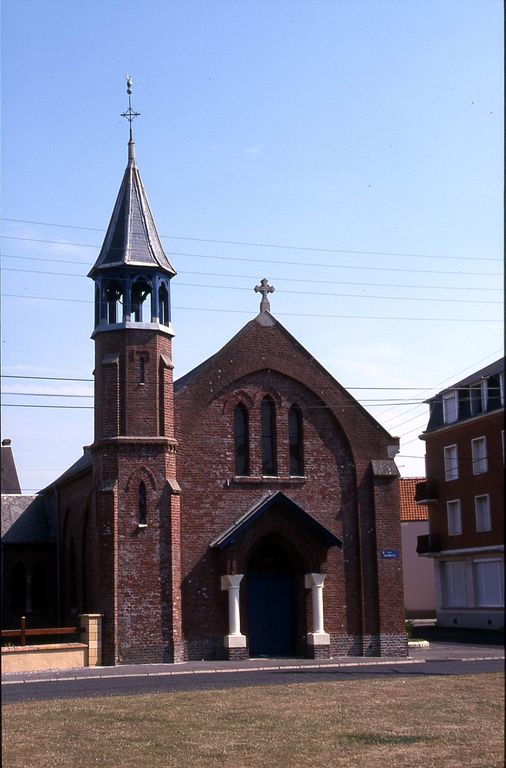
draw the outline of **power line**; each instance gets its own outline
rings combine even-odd
[[[498,305],[503,303],[496,301],[469,299],[449,299],[433,297],[390,296],[381,296],[368,294],[358,294],[289,290],[283,290],[283,294],[289,294],[309,296],[324,296],[344,298],[355,298],[371,300],[408,301],[451,303],[491,304]],[[85,278],[87,275],[59,272],[53,272],[45,270],[34,270],[10,268],[4,268],[3,271],[33,274]],[[246,288],[239,286],[213,285],[178,282],[175,287],[186,287],[210,289],[245,291],[251,291],[251,288]],[[116,278],[117,282],[126,282],[126,279]]]
[[[162,239],[185,240],[195,242],[218,244],[237,245],[250,247],[269,248],[315,252],[361,255],[396,256],[414,258],[424,258],[446,260],[455,260],[494,261],[498,262],[503,260],[497,258],[483,257],[443,256],[427,254],[418,254],[401,252],[375,251],[327,248],[308,246],[295,246],[291,245],[214,239],[183,236],[165,235],[160,235]],[[81,230],[105,233],[104,228],[97,228],[18,219],[1,217],[1,220],[13,222]]]
[[[1,374],[1,378],[27,379],[40,380],[63,381],[89,382],[93,382],[94,379],[70,377],[51,377],[47,376],[25,375]]]
[[[76,409],[93,409],[93,406],[63,405],[47,404],[3,403],[1,407],[36,408]],[[366,401],[362,402],[358,401],[356,403],[346,404],[341,404],[337,406],[338,410],[350,408],[356,408],[358,404],[365,408],[397,406],[404,406],[409,403],[403,402],[386,402]],[[326,410],[332,410],[331,406],[309,406],[307,410],[315,410],[319,409]],[[74,397],[71,395],[45,395],[41,392],[40,397],[50,396],[57,397]],[[20,395],[31,396],[37,396],[30,393],[19,393]],[[73,396],[76,397],[93,397],[91,396]],[[15,394],[13,393],[3,393],[6,394]]]
[[[1,374],[1,378],[31,380],[58,381],[84,382],[93,383],[95,379],[89,378],[67,377],[39,376],[28,375]],[[417,391],[435,389],[440,385],[429,387],[404,387],[394,386],[390,387],[382,386],[367,387],[363,386],[348,386],[342,385],[345,390],[387,391]],[[469,387],[453,387],[452,389],[456,391],[468,391]],[[14,393],[4,393],[7,394],[32,394],[30,393]],[[499,391],[499,387],[493,388]],[[81,395],[73,395],[77,397],[81,397]]]
[[[46,397],[61,397],[84,398],[92,398],[93,394],[83,394],[85,395],[77,394],[56,393],[40,392],[27,392],[5,391],[4,390],[3,395],[21,396]],[[399,398],[390,397],[388,398],[367,398],[367,402],[374,402],[391,403],[396,404],[396,402]],[[131,384],[131,381],[127,381],[126,384]]]
[[[481,358],[448,377],[433,388],[440,390],[447,388],[454,388],[450,382],[463,374],[468,374],[469,370],[473,368],[475,373],[478,366],[499,354],[504,354],[503,348],[499,348]],[[419,389],[420,396],[427,396],[428,390],[422,387]],[[416,409],[408,409],[405,413],[409,413]],[[410,421],[417,417],[416,416],[407,421]],[[390,428],[395,429],[395,424]],[[396,425],[401,426],[402,424]],[[396,416],[392,418],[397,418]]]
[[[309,266],[314,267],[338,269],[350,269],[364,271],[399,272],[407,273],[428,274],[479,276],[501,277],[501,273],[495,272],[474,272],[435,270],[422,270],[393,267],[371,267],[352,265],[344,265],[313,263]],[[182,252],[171,252],[167,255],[196,258],[203,258],[224,261],[264,263],[269,264],[297,266],[308,266],[296,261],[281,260],[277,258],[275,262],[271,259],[259,259],[255,257],[221,256]],[[68,245],[66,246],[99,249],[100,245],[76,243],[65,241],[59,241],[4,235],[3,238],[6,239],[47,244]]]
[[[375,283],[359,281],[314,280],[305,277],[303,282],[308,283],[326,285],[330,284],[335,285],[347,285],[363,287],[411,288],[416,289],[464,291],[471,292],[476,291],[481,292],[485,291],[490,292],[503,292],[503,288],[487,287],[466,287],[451,285],[436,285],[380,283]],[[4,258],[42,262],[72,264],[81,266],[85,264],[87,268],[91,268],[91,262],[86,262],[63,259],[55,259],[39,256],[35,257],[4,254],[0,254]],[[178,275],[193,275],[211,277],[221,277],[257,280],[258,276],[223,273],[213,273],[198,271],[198,272],[182,270],[184,271],[178,271]],[[292,278],[284,276],[276,276],[272,275],[269,279],[273,281],[278,280],[286,282],[300,282],[300,278]]]
[[[470,317],[462,318],[440,317],[429,317],[383,316],[363,315],[329,314],[313,313],[291,312],[279,312],[275,315],[282,317],[310,317],[315,318],[367,320],[398,321],[442,322],[481,323],[493,323],[500,321],[497,319],[490,319]],[[218,307],[219,308],[174,306],[173,309],[177,311],[208,312],[231,313],[252,315],[248,310],[243,310]],[[1,293],[2,297],[9,298],[58,301],[63,302],[72,302],[92,304],[93,302],[89,300],[72,299],[59,297],[37,296],[31,296],[6,293]]]
[[[26,392],[11,392],[5,391],[1,394],[6,395],[18,396],[35,397],[50,397],[73,398],[93,398],[95,395],[83,395],[62,393]]]
[[[3,403],[1,407],[32,408],[38,408],[76,410],[80,410],[84,409],[93,410],[95,406],[77,406],[71,405],[67,406],[63,405],[56,405],[52,404],[48,405],[38,404],[15,404]]]

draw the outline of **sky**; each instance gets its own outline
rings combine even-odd
[[[259,311],[259,295],[252,290],[264,276],[276,289],[270,297],[272,313],[401,444],[396,462],[402,476],[424,476],[424,443],[418,438],[428,423],[427,397],[503,356],[503,38],[502,3],[493,0],[166,0],[2,0],[2,437],[11,439],[23,492],[34,492],[46,486],[81,456],[83,446],[93,443],[93,283],[85,276],[97,257],[127,161],[128,123],[121,115],[128,107],[124,75],[133,76],[132,107],[141,114],[133,123],[138,165],[165,250],[178,275],[172,280],[173,349],[176,379],[211,355]]]

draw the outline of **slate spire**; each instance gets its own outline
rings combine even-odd
[[[128,144],[128,161],[104,241],[97,260],[89,273],[89,277],[94,277],[98,271],[122,266],[145,267],[161,270],[171,276],[177,274],[164,252],[136,162],[135,146],[132,129],[132,120],[140,114],[132,109],[130,99],[132,80],[129,76],[127,80],[127,90],[129,97],[129,108],[123,115],[130,121],[130,136]]]
[[[148,201],[136,162],[135,146],[132,129],[132,120],[140,114],[132,109],[131,100],[132,79],[127,76],[128,109],[123,115],[130,122],[130,132],[128,146],[128,160],[119,191],[99,256],[88,275],[95,281],[95,334],[102,331],[120,330],[141,324],[150,329],[172,334],[171,319],[170,281],[176,272],[165,254]]]

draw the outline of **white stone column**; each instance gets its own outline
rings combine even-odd
[[[221,589],[228,592],[229,624],[229,633],[225,637],[225,648],[246,648],[246,637],[241,633],[240,626],[240,604],[239,599],[240,583],[243,578],[243,573],[236,575],[223,575],[221,578]]]
[[[323,587],[326,576],[325,574],[310,573],[305,575],[305,588],[311,588],[312,592],[313,631],[307,634],[307,638],[310,645],[330,645],[330,636],[325,632],[324,625]]]

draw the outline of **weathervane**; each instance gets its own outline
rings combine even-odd
[[[127,86],[128,101],[129,103],[128,110],[120,115],[124,117],[129,121],[130,127],[130,141],[133,141],[132,122],[134,118],[140,115],[140,113],[133,110],[132,107],[131,102],[132,86],[133,80],[131,76],[127,74],[126,78]]]

